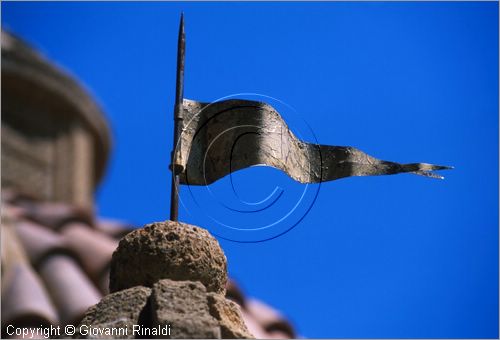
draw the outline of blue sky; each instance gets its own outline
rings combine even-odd
[[[408,175],[350,178],[307,187],[309,201],[300,205],[302,220],[297,224],[298,216],[287,218],[268,234],[296,225],[287,233],[268,242],[240,243],[219,239],[228,259],[230,275],[238,281],[245,292],[280,309],[305,337],[416,337],[481,338],[498,336],[498,2],[384,3],[10,3],[2,2],[2,26],[18,34],[79,79],[95,97],[105,111],[113,131],[114,147],[106,176],[96,194],[99,215],[127,220],[137,225],[168,219],[170,182],[168,167],[172,136],[177,30],[180,11],[185,12],[187,41],[185,97],[207,102],[240,92],[270,96],[294,131],[300,132],[305,140],[326,144],[355,146],[377,158],[401,162],[425,162],[456,166],[454,170],[443,172],[444,181]],[[230,214],[223,204],[240,204],[232,190],[229,176],[207,188],[183,188],[180,220],[207,228],[218,235],[237,238],[241,235],[218,225],[213,219],[246,227],[278,219],[299,199],[304,187],[275,169],[258,167],[240,171],[231,176],[240,200],[255,202],[264,199],[277,185],[284,190],[279,205],[263,214]]]

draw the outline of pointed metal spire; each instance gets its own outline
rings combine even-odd
[[[183,111],[184,74],[185,48],[185,42],[184,19],[183,13],[181,13],[178,38],[177,57],[176,89],[175,105],[174,110],[174,132],[173,149],[171,155],[171,162],[172,180],[171,195],[170,220],[174,221],[178,221],[179,191],[179,174],[182,170],[177,167],[174,160],[175,152],[180,146],[180,138],[182,129]]]

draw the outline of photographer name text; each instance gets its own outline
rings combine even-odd
[[[72,325],[62,326],[42,326],[34,328],[16,327],[12,325],[8,325],[5,330],[8,336],[14,336],[18,338],[29,339],[38,339],[43,338],[47,339],[52,337],[71,336],[78,333],[83,336],[100,337],[107,336],[126,337],[130,335],[135,336],[144,336],[148,337],[155,336],[171,336],[171,327],[169,324],[165,325],[160,325],[153,327],[148,327],[136,324],[132,325],[120,324],[122,325],[113,327],[105,325],[94,326],[92,325],[81,325],[77,327]]]

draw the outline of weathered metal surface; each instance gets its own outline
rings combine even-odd
[[[285,172],[292,178],[301,183],[315,183],[353,176],[387,175],[407,172],[435,178],[443,178],[430,171],[435,170],[451,169],[450,167],[423,163],[401,164],[376,159],[353,147],[320,145],[302,142],[292,133],[280,115],[274,108],[265,103],[246,100],[229,100],[209,104],[184,99],[184,110],[183,129],[174,160],[180,171],[180,184],[199,185],[208,185],[232,172],[252,166],[261,165],[272,166]]]
[[[183,116],[183,103],[184,81],[185,48],[185,41],[184,18],[182,13],[181,15],[178,37],[177,62],[176,85],[176,97],[174,111],[174,126],[173,149],[175,150],[179,145],[181,141],[179,137],[181,133]],[[172,221],[178,221],[179,183],[179,169],[174,165],[179,163],[175,158],[177,153],[172,152],[172,162],[171,160],[172,168],[171,194],[170,217]]]

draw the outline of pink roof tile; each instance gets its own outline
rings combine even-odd
[[[113,220],[96,220],[88,212],[63,203],[43,203],[24,195],[17,195],[12,192],[2,193],[2,271],[4,282],[2,290],[2,320],[33,327],[38,327],[42,324],[64,325],[70,323],[75,324],[79,322],[87,308],[99,302],[103,294],[108,294],[109,276],[109,265],[112,254],[118,243],[118,239],[130,230],[130,226]],[[226,296],[240,305],[245,322],[251,333],[258,338],[292,338],[296,335],[290,323],[277,311],[257,300],[247,298],[234,280],[228,280]]]
[[[2,329],[4,330],[7,325],[11,324],[24,325],[22,324],[39,325],[43,325],[58,324],[58,318],[57,313],[40,279],[31,267],[26,263],[18,263],[11,267],[7,273],[2,277]]]
[[[77,222],[73,222],[66,225],[62,231],[63,236],[67,246],[77,254],[87,274],[91,277],[94,282],[99,282],[101,276],[108,273],[108,268],[112,254],[118,245],[117,241],[104,234],[92,229],[86,224]]]
[[[65,251],[65,247],[64,240],[62,236],[43,226],[34,222],[27,220],[20,220],[14,223],[15,229],[20,240],[31,262],[36,266],[47,256],[51,253],[59,251]]]
[[[75,324],[79,322],[88,308],[93,305],[99,302],[102,296],[97,289],[89,279],[82,271],[77,263],[70,257],[63,255],[54,255],[43,262],[40,267],[40,274],[54,303],[57,307],[61,324]]]

